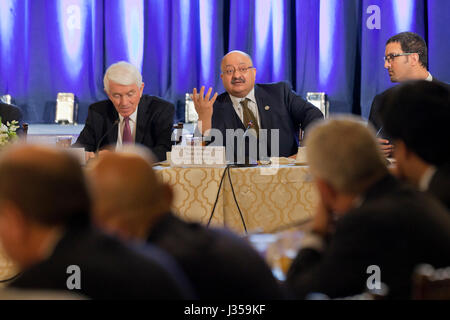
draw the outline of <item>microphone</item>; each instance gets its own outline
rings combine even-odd
[[[120,121],[120,118],[119,118],[115,120],[113,124],[106,132],[101,138],[98,143],[96,148],[95,152],[98,152],[101,144],[106,137],[112,130]]]
[[[247,127],[245,131],[243,136],[244,138],[249,136],[250,131],[251,133],[250,129],[254,129],[254,124],[252,120],[250,120],[247,125]]]
[[[236,162],[231,165],[233,167],[248,167],[257,166],[257,162],[253,159],[250,159],[250,157],[245,155],[245,149],[244,151],[244,163],[238,163]],[[247,125],[247,127],[242,137],[242,142],[245,147],[245,138],[250,136],[250,133],[253,137],[258,138],[249,130],[254,127],[254,123],[250,120]],[[235,161],[238,160],[238,159],[235,159]],[[248,150],[249,152],[250,154],[250,150]],[[236,158],[236,154],[235,157]]]
[[[376,135],[377,139],[378,138],[380,137],[383,129],[383,126],[381,126],[377,132]]]
[[[246,132],[245,130],[244,136],[246,134],[248,130],[252,128],[254,125],[252,120],[250,120],[247,125]]]

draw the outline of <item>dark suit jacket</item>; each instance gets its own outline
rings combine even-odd
[[[269,268],[257,252],[241,239],[227,231],[218,229],[208,229],[198,224],[184,222],[172,214],[168,214],[153,227],[148,239],[148,243],[156,245],[172,255],[183,269],[191,282],[195,291],[200,299],[280,299],[284,297],[279,286],[273,276]]]
[[[18,108],[14,106],[2,103],[0,103],[0,115],[2,123],[6,125],[8,121],[10,122],[14,120],[21,122],[22,118],[22,114],[19,108]]]
[[[72,275],[67,272],[67,268],[71,265],[78,265],[81,271],[81,289],[71,291],[93,299],[181,299],[185,298],[183,291],[164,264],[161,250],[154,248],[147,248],[153,251],[152,258],[140,254],[136,251],[116,240],[93,229],[85,228],[79,228],[67,231],[54,250],[49,258],[27,269],[12,283],[12,287],[24,289],[34,289],[67,290],[67,279]]]
[[[136,135],[135,142],[146,146],[151,149],[159,161],[166,160],[166,152],[171,150],[171,135],[173,126],[174,110],[173,104],[154,96],[143,95],[138,106]],[[114,106],[110,100],[105,100],[93,104],[89,107],[88,116],[83,130],[77,140],[74,146],[83,147],[88,151],[96,152],[99,142],[100,144],[99,149],[117,142],[118,128],[118,123],[115,123],[119,116]]]
[[[395,86],[394,86],[375,96],[373,100],[369,116],[369,120],[375,128],[377,132],[381,129],[381,130],[378,135],[380,138],[384,138],[390,140],[391,140],[389,136],[383,131],[383,127],[381,117],[381,105],[382,101],[386,95],[388,95]],[[450,87],[449,85],[438,80],[434,77],[433,76],[432,82],[440,84],[447,87]]]
[[[429,185],[428,192],[434,196],[444,204],[450,212],[450,162],[437,168],[437,170],[435,174],[432,178]]]
[[[257,102],[261,125],[260,129],[279,129],[279,156],[287,157],[297,153],[298,147],[299,128],[305,129],[315,120],[324,118],[322,112],[313,105],[304,100],[293,92],[289,84],[285,82],[277,82],[279,83],[261,84],[255,84],[255,98]],[[245,130],[244,125],[235,111],[229,94],[226,92],[218,96],[213,106],[212,127],[220,130],[224,138],[224,146],[226,146],[226,129],[240,129]],[[268,156],[278,156],[271,153],[271,144],[270,133],[268,133],[268,138],[267,142],[268,150]]]
[[[443,206],[425,193],[421,193],[401,183],[391,176],[387,175],[371,187],[365,195],[363,202],[360,206],[349,211],[337,221],[335,230],[323,254],[311,248],[301,249],[288,272],[287,283],[297,298],[304,298],[307,293],[314,292],[324,293],[331,297],[346,297],[367,291],[366,282],[373,273],[367,273],[367,268],[372,265],[380,266],[381,273],[381,282],[388,286],[391,298],[410,299],[412,270],[420,263],[428,263],[436,267],[450,266],[450,217]]]

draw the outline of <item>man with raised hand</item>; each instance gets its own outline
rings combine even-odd
[[[288,157],[297,153],[299,142],[299,129],[307,129],[312,122],[318,119],[323,119],[323,114],[318,108],[304,100],[292,91],[290,85],[285,82],[281,82],[265,84],[255,84],[256,70],[249,55],[241,51],[231,51],[223,57],[221,65],[221,78],[226,92],[219,95],[215,93],[211,98],[212,87],[206,93],[203,86],[199,93],[195,87],[193,91],[193,101],[201,123],[201,134],[208,135],[211,128],[217,129],[221,132],[223,139],[223,145],[227,146],[227,139],[235,137],[227,137],[227,129],[235,130],[239,129],[246,130],[249,126],[256,131],[257,136],[260,129],[267,129],[267,139],[263,142],[267,148],[267,156],[282,157]],[[279,140],[271,142],[271,133],[274,129],[279,131]],[[276,150],[271,150],[273,143],[279,144],[279,151],[276,155]]]

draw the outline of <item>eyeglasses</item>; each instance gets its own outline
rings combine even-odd
[[[394,54],[390,54],[386,56],[383,57],[384,61],[388,61],[386,62],[391,63],[396,57],[403,56],[408,56],[415,53],[415,52],[411,53],[404,53]]]
[[[230,67],[226,67],[226,69],[222,72],[225,74],[229,76],[233,75],[236,71],[236,68],[232,66],[228,66]],[[244,66],[240,66],[237,70],[242,74],[246,74],[248,70],[254,68],[253,66],[246,67]]]

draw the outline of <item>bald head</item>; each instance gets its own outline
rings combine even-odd
[[[246,53],[241,51],[231,51],[224,56],[222,60],[221,67],[222,72],[221,77],[225,88],[228,93],[236,97],[242,98],[248,95],[255,85],[256,70],[253,66],[252,58]]]
[[[138,238],[145,237],[152,225],[164,214],[170,211],[171,194],[168,196],[168,186],[160,182],[152,168],[152,158],[150,154],[131,152],[116,152],[103,155],[88,173],[94,197],[94,216],[97,224],[109,231],[126,237]]]
[[[18,207],[24,216],[28,219],[45,226],[67,226],[79,223],[84,224],[88,222],[90,209],[90,199],[88,195],[82,170],[77,160],[68,153],[64,151],[49,147],[32,145],[22,145],[12,147],[4,152],[0,159],[0,202],[9,202]]]
[[[225,66],[232,61],[238,59],[243,62],[248,64],[249,66],[253,66],[253,62],[251,56],[248,54],[242,51],[236,50],[234,50],[229,52],[222,58],[221,67],[223,72]]]

